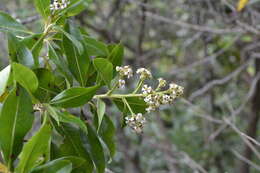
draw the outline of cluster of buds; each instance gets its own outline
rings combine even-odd
[[[143,129],[144,124],[146,123],[146,119],[145,118],[142,114],[143,113],[137,113],[139,114],[134,114],[130,116],[132,117],[127,117],[125,118],[126,122],[126,124],[130,127],[137,133],[141,133]]]
[[[174,100],[183,94],[183,92],[184,88],[176,84],[172,83],[169,85],[169,89],[168,89],[164,91],[157,91],[153,90],[150,86],[144,85],[142,89],[142,92],[145,96],[144,100],[148,106],[146,109],[147,112],[150,112],[155,110],[161,106],[162,105],[170,104],[173,103]],[[157,90],[160,90],[161,88],[166,86],[166,81],[160,78],[159,80],[159,84],[158,85]]]
[[[61,10],[66,8],[70,3],[70,1],[66,0],[54,0],[52,4],[50,6],[50,10],[55,10],[53,11],[57,10]]]
[[[147,79],[152,78],[152,75],[150,71],[144,68],[140,68],[135,72],[140,75],[140,79],[143,80]]]
[[[129,78],[133,76],[133,71],[131,67],[129,66],[125,66],[121,67],[117,66],[116,69],[116,70],[119,74],[119,78],[120,78],[118,82],[118,84],[119,88],[123,88],[125,87],[125,83],[126,83],[124,78],[126,77]]]

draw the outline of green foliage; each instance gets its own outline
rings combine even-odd
[[[78,107],[83,105],[90,101],[91,99],[95,94],[99,86],[92,86],[94,87],[85,88],[77,87],[68,89],[62,92],[53,98],[50,102],[52,105],[59,106],[64,108],[73,107]]]
[[[18,165],[16,169],[16,172],[22,173],[26,173],[31,171],[32,169],[40,164],[46,160],[46,156],[49,151],[48,151],[50,143],[51,135],[51,127],[49,123],[46,120],[38,132],[25,144],[19,157],[19,161]]]
[[[42,16],[45,20],[50,16],[50,4],[51,0],[34,0],[34,3],[37,10]]]
[[[26,34],[30,33],[26,28],[26,27],[21,24],[14,19],[9,15],[5,13],[0,11],[0,23],[1,23],[0,27],[0,31],[10,32],[16,34]]]
[[[94,66],[98,73],[99,74],[98,79],[98,84],[101,80],[109,87],[110,87],[110,83],[113,77],[113,67],[112,63],[107,60],[108,59],[100,58],[95,58],[93,61]]]
[[[18,155],[21,150],[21,147],[23,143],[23,139],[32,126],[33,120],[34,118],[32,114],[33,109],[32,108],[32,103],[30,98],[26,91],[22,87],[17,87],[12,90],[4,101],[0,117],[0,128],[1,126],[0,135],[1,147],[5,161],[10,167],[12,162]]]
[[[16,63],[12,63],[13,76],[16,81],[22,86],[26,89],[27,89],[28,92],[33,93],[37,90],[38,86],[38,81],[37,77],[34,72],[30,69],[20,64]]]
[[[173,93],[171,88],[162,92],[160,87],[151,93],[137,93],[143,85],[144,80],[152,74],[146,69],[140,75],[144,76],[139,82],[134,92],[127,94],[114,94],[114,92],[125,84],[125,79],[133,76],[133,71],[129,66],[117,67],[122,65],[124,53],[124,48],[122,44],[106,44],[93,38],[89,34],[72,22],[68,17],[77,15],[88,6],[90,0],[59,1],[59,5],[49,0],[34,0],[34,5],[43,19],[42,31],[35,33],[29,31],[21,24],[6,13],[0,12],[0,30],[7,34],[10,65],[0,72],[0,152],[4,161],[3,166],[16,173],[90,173],[94,172],[104,173],[107,166],[116,153],[115,132],[115,125],[106,111],[107,98],[115,103],[123,115],[123,125],[125,121],[125,116],[129,114],[134,117],[139,116],[130,120],[135,121],[128,124],[137,132],[141,132],[142,124],[146,121],[141,115],[146,113],[147,104],[143,99],[150,94],[162,99],[162,95]],[[76,113],[72,113],[72,109],[67,108],[75,108]],[[92,112],[85,116],[85,112]],[[36,120],[34,123],[34,116],[37,116]],[[157,101],[161,104],[162,104],[162,100]]]

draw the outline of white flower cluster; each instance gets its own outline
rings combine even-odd
[[[116,70],[119,74],[119,78],[118,85],[119,88],[123,88],[125,87],[125,83],[126,83],[124,78],[126,77],[129,78],[133,76],[133,71],[131,67],[127,65],[128,66],[124,66],[122,67],[118,66],[117,65]],[[146,79],[152,78],[152,75],[150,71],[144,68],[140,68],[138,69],[137,69],[136,73],[140,75],[140,80],[144,81]]]
[[[119,72],[119,75],[122,77],[128,76],[126,77],[129,78],[133,76],[133,71],[131,67],[129,66],[125,66],[121,67],[117,66],[116,69],[117,72]]]
[[[171,83],[168,90],[159,92],[154,91],[150,86],[144,85],[142,89],[143,94],[146,95],[144,99],[144,100],[148,106],[146,109],[147,112],[150,112],[155,110],[161,106],[161,105],[170,104],[178,97],[182,95],[183,93],[184,88],[176,84],[172,83]],[[162,87],[166,85],[166,81],[163,80],[163,79],[159,79],[159,84],[157,88]]]
[[[144,124],[146,123],[146,119],[145,118],[142,114],[143,113],[137,113],[139,114],[134,114],[130,116],[132,117],[127,117],[125,118],[126,124],[132,128],[136,133],[141,133],[143,130]]]
[[[143,80],[147,79],[152,78],[152,75],[150,71],[144,68],[140,68],[135,72],[140,75],[140,79]]]
[[[70,1],[66,0],[54,0],[52,4],[50,6],[50,10],[55,10],[53,11],[57,10],[61,10],[66,8],[70,3]]]
[[[131,67],[129,66],[125,66],[121,67],[117,66],[116,69],[117,72],[119,72],[119,78],[120,78],[118,82],[118,86],[119,88],[123,88],[125,87],[125,83],[126,83],[124,79],[125,77],[129,78],[133,76],[133,71]]]

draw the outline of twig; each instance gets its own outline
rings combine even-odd
[[[251,161],[244,157],[236,151],[234,150],[232,150],[233,154],[240,159],[240,160],[245,162],[252,167],[259,171],[260,171],[260,166],[259,166]]]
[[[158,15],[154,13],[149,12],[145,12],[146,16],[156,20],[171,24],[176,25],[181,27],[198,31],[203,32],[207,32],[217,34],[222,34],[239,33],[245,33],[245,31],[240,28],[228,29],[218,29],[206,26],[195,25],[195,24],[186,23],[182,21],[178,20],[173,20],[163,16]]]
[[[218,85],[222,85],[226,83],[232,79],[244,70],[249,65],[251,61],[247,61],[249,62],[245,63],[238,68],[227,76],[221,79],[219,79],[211,81],[205,85],[205,86],[198,90],[194,92],[193,92],[189,98],[189,100],[193,100],[197,97],[202,95],[214,87]]]
[[[241,138],[245,143],[255,154],[258,158],[259,160],[260,158],[260,154],[257,150],[252,144],[253,143],[249,142],[249,140],[243,136],[239,133],[238,133],[241,137]],[[235,131],[234,126],[232,126],[232,123],[226,118],[224,118],[224,121],[229,125],[230,125]]]
[[[250,88],[246,96],[246,97],[243,102],[236,110],[231,113],[230,119],[231,119],[240,113],[244,108],[248,102],[252,97],[256,88],[257,83],[260,78],[260,74],[258,74],[253,80]],[[227,127],[228,127],[228,124],[224,123],[226,124],[221,125],[216,131],[209,136],[208,141],[209,142],[213,140]]]

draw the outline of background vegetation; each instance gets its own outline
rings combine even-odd
[[[84,27],[98,39],[110,43],[121,43],[126,46],[124,63],[131,65],[135,68],[144,67],[152,69],[156,77],[162,76],[168,80],[174,81],[185,87],[184,99],[179,100],[173,107],[163,107],[161,111],[150,116],[142,135],[137,135],[127,128],[121,129],[119,122],[121,115],[115,107],[110,107],[109,111],[117,125],[117,152],[115,158],[109,165],[108,172],[142,173],[147,172],[161,173],[166,172],[208,172],[212,173],[223,172],[238,172],[243,173],[260,171],[260,146],[259,142],[260,80],[260,5],[259,0],[251,0],[244,9],[238,12],[236,8],[238,0],[95,0],[88,9],[72,20]],[[0,10],[7,12],[34,30],[40,30],[39,26],[40,20],[30,0],[1,0]],[[0,52],[1,67],[5,67],[8,62],[6,44],[6,38],[1,34]],[[128,89],[132,86],[132,82],[128,82]]]

